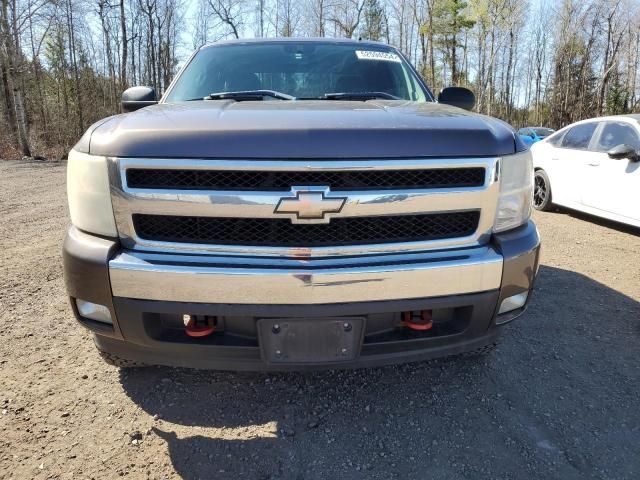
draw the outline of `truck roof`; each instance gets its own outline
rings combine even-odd
[[[245,44],[253,44],[260,43],[264,44],[275,43],[332,43],[346,44],[383,46],[391,48],[395,48],[384,42],[343,38],[309,37],[276,37],[274,38],[250,38],[223,40],[201,46],[200,49],[217,46],[218,45]]]

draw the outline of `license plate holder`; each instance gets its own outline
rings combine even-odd
[[[364,332],[365,317],[325,317],[323,318],[310,318],[260,319],[257,323],[258,333],[262,356],[265,362],[276,364],[306,364],[340,362],[352,360],[359,355]]]

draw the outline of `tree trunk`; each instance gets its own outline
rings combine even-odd
[[[36,85],[36,89],[39,97],[37,98],[41,122],[42,122],[41,129],[47,136],[48,132],[48,114],[46,104],[46,99],[43,91],[42,68],[39,57],[39,51],[40,47],[36,48],[34,36],[32,16],[29,14],[29,27],[31,50],[32,60]]]
[[[515,37],[512,27],[509,32],[509,49],[505,79],[505,112],[506,120],[509,121],[511,120],[512,108],[512,94],[511,87],[512,89],[511,80],[513,63],[514,51],[514,47]]]
[[[4,53],[0,59],[0,77],[2,82],[4,105],[3,113],[7,124],[14,139],[17,145],[17,136],[15,110],[13,99],[12,91],[8,77],[8,68],[6,64],[6,58]]]
[[[457,58],[457,35],[454,33],[451,38],[451,51],[450,55],[451,59],[451,80],[453,85],[456,85],[458,82]]]
[[[8,108],[8,114],[13,124],[13,128],[16,133],[19,148],[23,156],[31,157],[31,149],[28,137],[28,130],[22,92],[20,89],[20,70],[17,65],[18,61],[17,56],[19,53],[17,46],[14,42],[17,31],[11,29],[8,20],[8,0],[1,0],[1,11],[2,15],[0,19],[2,26],[0,30],[2,34],[0,38],[1,43],[0,47],[4,65],[3,72],[3,77],[4,89],[7,94],[6,104]]]
[[[125,11],[125,0],[120,0],[120,22],[122,42],[121,55],[121,63],[120,82],[121,90],[125,90],[127,86],[127,78],[128,44],[127,31]]]
[[[428,8],[428,22],[429,26],[428,31],[429,57],[429,61],[431,73],[431,87],[436,89],[436,69],[435,65],[434,42],[434,38],[433,7],[431,4]]]
[[[71,0],[67,0],[67,12],[68,28],[69,42],[70,58],[74,73],[74,81],[76,97],[76,109],[78,125],[78,134],[81,135],[84,131],[84,123],[82,103],[82,97],[76,51],[75,32],[75,28],[73,20],[73,9],[71,4]]]

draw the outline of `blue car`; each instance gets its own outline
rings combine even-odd
[[[525,127],[518,130],[518,134],[524,143],[529,146],[545,138],[555,132],[555,130],[547,128],[541,127]]]

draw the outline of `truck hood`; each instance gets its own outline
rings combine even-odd
[[[509,125],[499,120],[442,104],[389,101],[254,101],[240,102],[222,100],[155,105],[131,113],[114,116],[97,123],[89,129],[75,149],[93,154],[116,157],[297,159],[376,158],[495,156],[511,154],[524,147]]]

